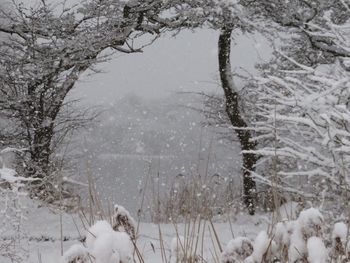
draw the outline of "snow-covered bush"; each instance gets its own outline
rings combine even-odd
[[[221,263],[237,263],[241,262],[248,263],[252,263],[269,262],[277,258],[277,246],[275,241],[270,237],[268,235],[266,231],[261,231],[256,237],[253,243],[249,238],[243,237],[238,237],[230,241],[227,245],[221,256]]]
[[[280,43],[276,45],[275,58],[269,65],[262,66],[262,75],[254,78],[245,91],[244,96],[247,101],[249,111],[247,116],[254,131],[257,150],[250,152],[256,154],[260,157],[255,176],[259,187],[266,186],[270,189],[272,185],[280,196],[285,197],[308,199],[323,205],[326,211],[338,212],[343,210],[339,201],[339,197],[346,199],[345,194],[349,186],[350,162],[350,110],[349,106],[350,90],[349,49],[350,51],[349,9],[344,7],[345,16],[337,22],[334,18],[341,14],[333,9],[323,13],[321,17],[305,27],[298,27],[302,32],[304,44],[307,48],[304,55],[293,45],[298,46],[294,37],[288,37],[287,47]],[[305,59],[314,52],[311,60]]]
[[[128,211],[122,206],[120,205],[115,205],[114,208],[114,212],[112,222],[114,232],[115,231],[119,231],[119,232],[123,231],[127,233],[134,242],[136,239],[136,225],[135,221]]]
[[[308,260],[311,263],[326,263],[328,258],[327,251],[327,250],[321,238],[315,236],[311,236],[307,241],[307,244]]]
[[[228,263],[241,262],[246,258],[252,254],[253,250],[253,245],[250,239],[249,239],[245,237],[237,237],[229,242],[226,247],[222,254],[221,258],[221,262],[224,263]]]
[[[322,237],[322,226],[324,221],[322,216],[318,210],[314,208],[310,208],[301,212],[298,218],[295,222],[293,232],[291,236],[289,250],[289,261],[294,262],[298,260],[302,260],[306,258],[308,253],[307,244],[308,239],[312,237]]]
[[[277,252],[277,246],[274,240],[268,236],[267,232],[265,231],[261,231],[257,236],[254,241],[253,246],[253,251],[252,255],[248,258],[247,262],[256,262],[254,263],[264,262],[267,260],[274,260]]]
[[[93,249],[93,246],[96,239],[101,235],[106,233],[110,233],[113,230],[111,226],[107,221],[103,220],[99,220],[86,231],[86,237],[85,242],[88,249],[91,250]]]
[[[16,174],[16,171],[7,167],[5,161],[1,158],[4,152],[8,151],[8,149],[0,151],[0,216],[0,234],[1,238],[0,243],[0,259],[5,258],[9,259],[13,262],[27,262],[29,253],[28,248],[28,244],[25,242],[27,233],[22,227],[25,219],[25,207],[21,200],[26,194],[20,189],[23,188],[22,180],[28,180],[28,178],[24,178]]]
[[[332,233],[332,248],[331,255],[334,260],[341,259],[345,257],[346,255],[346,249],[349,253],[349,249],[347,249],[346,245],[348,241],[348,227],[345,223],[341,222],[337,222],[334,226]]]
[[[323,228],[324,220],[322,215],[318,209],[314,208],[309,208],[309,209],[302,211],[296,221],[295,227],[295,231],[292,232],[295,233],[299,232],[301,236],[302,234],[303,239],[307,239],[311,237],[311,236],[315,236],[322,237],[323,235]]]
[[[95,259],[95,263],[116,263],[114,262],[127,263],[132,262],[133,256],[134,247],[129,235],[124,232],[118,232],[112,231],[108,233],[103,233],[97,237],[93,245],[93,247],[90,253]]]
[[[325,232],[325,228],[331,228],[324,220],[322,215],[317,208],[309,208],[301,212],[296,220],[285,220],[272,226],[274,230],[268,235],[266,231],[261,231],[256,237],[253,243],[247,237],[238,237],[232,240],[228,243],[221,256],[221,263],[234,263],[238,262],[251,263],[262,263],[273,262],[294,263],[300,262],[307,263],[322,263],[331,262],[338,263],[349,262],[350,258],[349,251],[350,246],[348,230],[348,226],[341,222],[336,223],[331,234],[326,236]]]
[[[275,184],[276,191],[293,194],[318,201],[329,208],[338,208],[340,212],[338,197],[344,194],[350,182],[349,176],[350,168],[350,134],[348,129],[350,125],[350,110],[348,101],[350,96],[350,74],[338,64],[333,67],[325,67],[311,68],[300,65],[298,70],[280,72],[273,75],[268,75],[257,80],[260,97],[256,103],[260,110],[257,120],[254,124],[257,132],[256,140],[260,142],[260,149],[254,152],[261,156],[264,164],[270,164],[268,173],[263,166],[256,175],[259,182],[269,185]]]
[[[89,256],[87,250],[83,245],[79,244],[75,244],[69,248],[65,253],[62,258],[61,262],[64,263],[85,263],[89,262]]]
[[[284,259],[285,261],[288,257],[288,250],[290,245],[291,237],[292,234],[294,229],[295,221],[290,220],[292,221],[284,220],[286,221],[278,222],[275,226],[274,240],[276,241],[277,247],[277,248],[280,252],[280,258]]]
[[[86,230],[85,244],[76,244],[66,251],[61,259],[62,263],[85,263],[89,262],[96,263],[126,263],[133,262],[133,258],[136,239],[135,228],[136,225],[134,220],[129,213],[123,206],[115,205],[114,212],[112,219],[112,226],[107,220],[100,220],[95,222],[90,228]]]

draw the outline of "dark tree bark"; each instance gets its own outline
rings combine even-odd
[[[231,27],[223,27],[219,36],[218,49],[219,69],[221,82],[226,101],[226,112],[239,140],[242,151],[246,151],[255,150],[257,144],[251,140],[251,135],[250,130],[246,129],[248,125],[242,117],[240,111],[238,93],[234,84],[232,76],[230,59],[231,47],[231,35],[233,28]],[[243,152],[243,200],[251,215],[255,214],[256,185],[255,181],[251,174],[255,167],[257,158],[254,154]]]

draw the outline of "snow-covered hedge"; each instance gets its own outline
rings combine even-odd
[[[310,208],[302,211],[296,220],[286,220],[277,223],[269,234],[265,231],[260,232],[253,242],[245,237],[238,237],[230,241],[227,245],[221,257],[222,263],[234,263],[239,262],[250,263],[277,262],[290,263],[303,262],[305,263],[350,262],[350,245],[348,231],[348,227],[344,222],[339,222],[334,225],[332,233],[328,237],[325,233],[325,222],[322,215],[318,209]]]

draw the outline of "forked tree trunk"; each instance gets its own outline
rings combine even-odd
[[[218,44],[218,53],[220,78],[226,101],[226,112],[239,140],[242,151],[251,150],[255,150],[257,144],[251,140],[251,132],[247,129],[247,124],[240,114],[238,93],[233,81],[230,58],[231,48],[231,34],[233,29],[230,27],[224,27],[221,31]],[[249,153],[243,153],[243,201],[251,215],[255,214],[256,185],[255,181],[251,174],[254,169],[257,160],[256,155]]]

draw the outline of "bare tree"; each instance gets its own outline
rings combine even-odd
[[[107,58],[102,51],[110,50],[126,53],[142,52],[142,47],[133,46],[134,40],[145,34],[152,34],[155,40],[163,30],[179,31],[184,28],[197,28],[205,26],[221,31],[218,43],[219,51],[219,70],[221,82],[225,97],[225,109],[228,119],[240,142],[243,155],[243,197],[250,214],[254,214],[256,187],[253,175],[257,158],[254,151],[258,145],[252,139],[249,123],[242,110],[242,99],[233,81],[230,62],[231,35],[234,30],[250,31],[254,28],[264,32],[269,30],[276,36],[281,37],[280,32],[287,33],[293,32],[292,44],[283,47],[291,57],[301,58],[299,62],[308,65],[318,65],[340,57],[340,64],[346,67],[344,59],[349,57],[348,48],[344,46],[341,39],[323,33],[322,28],[328,27],[327,19],[332,20],[334,25],[340,25],[348,19],[348,5],[342,1],[331,3],[325,0],[263,1],[244,0],[238,1],[194,0],[164,1],[160,0],[130,1],[102,0],[98,1],[86,1],[81,5],[68,8],[63,4],[61,10],[42,1],[34,8],[27,8],[21,5],[14,5],[13,11],[1,10],[1,20],[5,22],[0,25],[0,32],[6,36],[0,48],[0,81],[0,115],[10,120],[10,127],[16,127],[15,131],[4,128],[2,134],[16,134],[6,138],[13,143],[19,143],[28,148],[29,158],[32,165],[27,167],[28,174],[43,179],[51,172],[50,161],[54,148],[57,131],[65,135],[68,127],[76,127],[76,123],[67,126],[67,120],[59,122],[59,118],[66,103],[66,96],[74,87],[81,74]],[[285,67],[294,67],[284,56],[277,57]],[[252,21],[264,21],[267,30]]]
[[[271,62],[260,66],[263,76],[247,82],[246,86],[239,94],[241,99],[240,103],[251,110],[241,110],[249,124],[250,129],[255,131],[253,139],[257,142],[255,150],[245,151],[247,153],[254,153],[261,158],[258,173],[254,173],[254,177],[260,185],[267,185],[285,195],[301,196],[326,201],[334,201],[334,196],[347,195],[347,179],[345,175],[348,168],[346,164],[347,154],[343,136],[347,136],[347,125],[346,117],[348,109],[347,103],[349,62],[348,41],[349,5],[343,1],[240,1],[256,14],[264,18],[264,24],[254,27],[268,37],[275,45],[275,52]],[[279,43],[274,42],[277,38]]]
[[[214,122],[226,128],[229,123],[237,135],[243,151],[243,195],[245,203],[250,209],[250,213],[254,213],[254,204],[256,187],[254,171],[259,156],[257,143],[262,141],[256,139],[257,134],[252,128],[252,124],[261,117],[258,113],[262,110],[255,105],[258,95],[256,83],[247,80],[244,90],[240,91],[234,84],[230,61],[230,52],[232,33],[237,28],[248,30],[252,29],[262,33],[275,44],[275,39],[287,39],[287,44],[281,46],[282,51],[302,64],[310,66],[333,63],[337,60],[345,69],[346,65],[345,60],[349,55],[345,38],[340,39],[336,34],[329,34],[329,30],[335,32],[337,26],[345,23],[349,16],[349,5],[340,0],[332,2],[319,0],[311,1],[298,0],[292,1],[267,1],[241,0],[240,3],[251,18],[250,23],[245,20],[244,26],[237,26],[236,21],[232,22],[233,13],[229,12],[230,16],[226,16],[222,23],[221,32],[218,43],[219,49],[219,70],[222,87],[224,91],[224,108],[220,107],[223,101],[214,96],[209,104],[206,114],[210,119],[217,118]],[[274,58],[269,65],[261,65],[261,69],[268,68],[273,71],[277,64],[279,69],[300,68],[288,58],[277,51]]]
[[[42,179],[40,189],[48,184],[53,186],[54,182],[47,176],[53,172],[51,158],[56,146],[71,128],[75,129],[85,115],[76,113],[64,115],[65,109],[70,108],[66,100],[67,95],[74,87],[81,74],[98,63],[105,60],[109,57],[100,53],[106,50],[128,53],[141,52],[143,47],[135,48],[133,44],[134,39],[146,34],[153,34],[155,39],[166,24],[169,28],[171,24],[179,28],[181,22],[176,18],[163,18],[159,16],[162,10],[162,1],[149,1],[131,2],[103,0],[104,1],[87,1],[81,6],[66,7],[64,3],[60,6],[52,5],[42,1],[35,6],[27,8],[23,5],[14,3],[12,10],[0,9],[0,19],[5,22],[0,25],[0,31],[4,36],[0,48],[0,114],[9,126],[2,128],[2,137],[12,144],[18,144],[27,148],[29,161],[26,167],[27,175],[33,177]]]
[[[157,0],[124,2],[104,0],[98,2],[86,1],[83,6],[70,9],[63,6],[60,14],[44,1],[40,2],[36,8],[27,9],[17,4],[12,12],[2,10],[2,16],[7,22],[0,27],[0,32],[8,35],[0,50],[3,57],[1,61],[1,94],[3,98],[0,102],[1,114],[10,117],[17,130],[6,134],[16,134],[12,141],[27,145],[32,166],[27,169],[32,176],[44,179],[50,171],[50,157],[54,151],[53,140],[59,125],[58,117],[64,106],[66,96],[74,86],[80,74],[106,58],[100,56],[101,52],[110,48],[119,52],[130,53],[142,51],[132,45],[134,39],[146,33],[150,33],[156,36],[163,30],[180,30],[184,28],[197,28],[206,24],[215,29],[234,27],[244,29],[249,25],[248,20],[243,21],[242,11],[234,2],[200,1],[172,1],[166,2]],[[244,124],[237,107],[237,99],[227,66],[226,54],[220,54],[220,65],[224,91],[227,96],[227,111],[234,126],[239,128]],[[253,156],[244,155],[244,184],[245,202],[253,214],[253,195],[255,184],[249,174],[254,162]],[[242,149],[250,149],[254,146],[249,141],[249,133],[236,129],[242,145]],[[230,50],[225,47],[227,32],[221,39],[221,51],[225,53]],[[67,129],[63,128],[62,133],[66,133]]]
[[[309,1],[303,0],[284,1],[275,0],[269,1],[241,0],[240,2],[255,15],[260,16],[264,18],[264,23],[260,26],[256,24],[256,28],[262,32],[273,41],[275,39],[285,40],[281,48],[284,52],[288,54],[299,62],[309,66],[315,66],[321,64],[326,64],[333,63],[335,58],[344,57],[349,57],[350,53],[344,46],[343,40],[338,39],[332,34],[320,34],[326,29],[330,30],[329,21],[334,25],[343,25],[349,18],[349,3],[342,1],[313,0]],[[284,68],[296,66],[288,60],[284,59]]]
[[[225,103],[225,109],[230,122],[239,140],[243,154],[243,200],[248,209],[250,214],[255,214],[255,204],[256,184],[251,174],[252,171],[254,171],[257,158],[253,151],[256,149],[256,143],[253,139],[247,123],[242,115],[239,104],[239,93],[233,81],[230,59],[231,51],[230,53],[231,45],[231,36],[233,28],[229,26],[223,28],[220,35],[218,44],[219,48],[219,69],[221,82],[226,102]]]
[[[228,118],[230,124],[237,136],[243,152],[242,156],[243,162],[242,172],[243,184],[243,200],[250,214],[255,214],[255,203],[256,185],[251,173],[254,169],[256,161],[256,157],[254,153],[244,151],[250,151],[255,149],[256,144],[252,139],[252,135],[248,128],[248,124],[242,114],[240,102],[239,92],[233,81],[230,58],[231,54],[231,39],[233,30],[239,30],[244,32],[251,31],[254,27],[249,13],[236,1],[221,1],[207,0],[205,1],[183,1],[185,8],[180,10],[189,10],[186,12],[180,12],[179,15],[186,15],[191,21],[190,25],[195,26],[205,26],[220,31],[218,43],[218,57],[221,86],[224,92],[225,102],[225,112]]]

